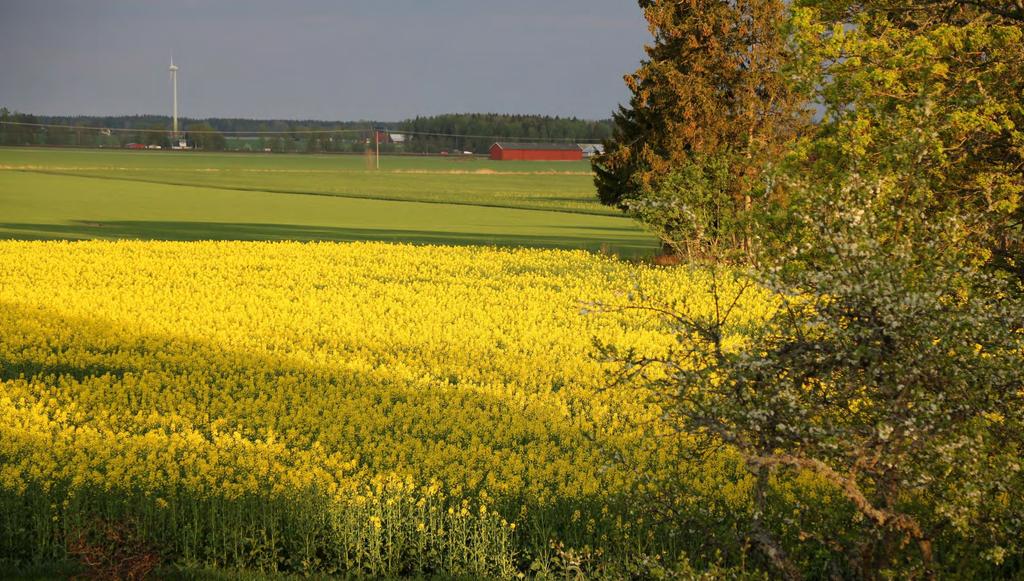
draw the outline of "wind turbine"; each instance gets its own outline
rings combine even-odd
[[[172,139],[176,139],[178,136],[178,116],[177,93],[177,71],[180,68],[173,63],[173,56],[171,56],[170,66],[169,68],[173,94],[173,118],[173,126]]]

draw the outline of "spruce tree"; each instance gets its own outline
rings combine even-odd
[[[764,168],[783,151],[806,123],[806,103],[799,86],[788,79],[789,46],[784,28],[786,4],[781,0],[640,0],[654,40],[646,49],[647,57],[638,70],[624,79],[632,93],[631,101],[614,115],[615,133],[605,144],[605,153],[593,159],[600,201],[629,211],[660,186],[665,178],[679,168],[710,163],[717,169],[726,164],[728,180],[714,180],[717,207],[734,214],[750,213],[757,203]],[[664,239],[673,237],[673,220],[654,225]],[[641,220],[659,222],[658,217],[645,212]]]

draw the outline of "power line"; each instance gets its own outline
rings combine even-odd
[[[255,135],[311,134],[324,133],[372,133],[373,129],[332,129],[330,130],[302,130],[280,131],[230,131],[208,130],[185,130],[186,133],[202,134]],[[145,133],[170,133],[170,130],[141,128],[137,129],[71,125],[0,121],[0,124],[46,128],[59,128],[77,130],[88,130],[118,132]]]
[[[534,142],[564,142],[575,143],[581,140],[599,140],[599,138],[583,137],[541,137],[498,135],[466,134],[420,131],[397,129],[386,129],[382,132],[403,135],[475,139],[512,140]],[[346,129],[307,129],[285,130],[246,131],[188,130],[184,133],[199,134],[213,134],[247,136],[276,135],[316,135],[339,134],[373,134],[376,130],[372,128],[350,128]],[[17,126],[107,132],[168,134],[171,130],[146,128],[121,128],[59,124],[36,123],[9,121],[0,121],[0,124]]]
[[[410,131],[398,129],[389,132],[404,135],[434,136],[447,137],[506,140],[539,141],[562,141],[575,142],[579,139],[575,137],[525,137],[517,136],[495,135],[460,134]]]

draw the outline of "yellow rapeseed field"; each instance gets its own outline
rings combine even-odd
[[[25,514],[0,523],[9,546],[59,551],[59,536],[93,513],[142,515],[143,525],[180,538],[193,522],[196,540],[175,540],[183,555],[216,534],[208,520],[246,519],[245,506],[315,506],[312,511],[335,515],[330,507],[377,506],[361,516],[359,547],[366,547],[389,518],[409,520],[407,532],[451,536],[462,518],[474,518],[477,546],[492,532],[497,545],[513,543],[525,524],[541,537],[565,522],[591,519],[588,538],[629,537],[631,528],[642,529],[642,515],[623,507],[672,466],[673,449],[689,443],[659,424],[660,412],[633,391],[607,389],[606,366],[593,357],[594,338],[660,352],[673,341],[652,317],[637,313],[587,313],[587,303],[627,304],[640,294],[655,302],[700,304],[709,293],[706,273],[632,264],[583,252],[373,244],[199,242],[0,242],[0,492]],[[399,566],[382,562],[351,564],[349,554],[329,567],[322,545],[296,561],[293,539],[270,539],[270,560],[253,561],[245,547],[193,556],[210,561],[298,569],[386,571]],[[745,504],[744,485],[724,453],[690,482],[729,505]],[[736,324],[755,324],[770,308],[769,301],[751,294]],[[55,523],[28,544],[22,537],[42,514]],[[489,564],[478,570],[500,575],[510,564]],[[445,512],[450,518],[427,523],[427,509]],[[401,516],[386,511],[401,497],[407,504]],[[593,522],[603,516],[614,528]],[[149,507],[132,512],[131,502]]]

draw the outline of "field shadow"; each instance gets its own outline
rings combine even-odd
[[[449,196],[439,199],[435,197],[418,195],[383,194],[378,191],[341,190],[337,189],[316,190],[273,187],[264,183],[257,186],[227,183],[211,183],[206,179],[199,181],[156,179],[152,177],[116,175],[106,173],[99,175],[79,171],[44,169],[20,169],[14,171],[44,175],[74,177],[95,180],[109,180],[157,184],[168,186],[275,194],[317,196],[321,197],[418,203],[496,208],[603,216],[617,216],[618,214],[601,209],[561,205],[567,202],[577,205],[582,201],[578,198],[566,197],[540,198],[557,202],[553,204],[543,204],[481,199],[467,200]],[[370,176],[378,177],[382,175],[375,172],[367,172]],[[140,168],[133,171],[146,171]]]
[[[0,356],[0,383],[24,378],[35,385],[41,399],[54,398],[74,406],[79,417],[148,417],[149,412],[175,416],[210,439],[214,424],[222,434],[234,430],[254,440],[270,432],[289,435],[289,445],[309,450],[314,441],[328,449],[359,460],[362,475],[417,472],[422,481],[435,477],[448,484],[464,485],[463,493],[470,498],[487,489],[490,476],[498,482],[519,481],[510,491],[492,496],[500,510],[512,519],[523,509],[525,542],[542,546],[552,537],[581,544],[597,542],[597,537],[574,524],[581,514],[601,518],[607,507],[614,507],[609,519],[635,509],[639,499],[623,492],[609,493],[600,487],[594,492],[559,496],[555,489],[566,478],[596,478],[602,471],[592,463],[594,446],[611,445],[575,419],[561,413],[557,396],[550,402],[527,402],[498,396],[470,385],[425,384],[375,378],[372,374],[331,365],[301,363],[288,356],[230,348],[216,342],[179,335],[139,332],[106,318],[67,315],[43,308],[30,308],[15,302],[0,301],[0,335],[8,338]],[[536,452],[560,468],[557,476],[543,463],[527,463],[518,471],[501,468],[511,458],[532,458]],[[139,437],[153,426],[120,424],[121,437]],[[79,384],[109,383],[114,396],[104,399]],[[159,378],[145,393],[134,382],[142,375]],[[45,346],[38,335],[16,331],[29,328],[62,330],[45,336]],[[545,499],[532,496],[540,488],[554,495]],[[458,482],[463,471],[476,482]],[[344,359],[346,346],[339,343],[338,359]]]
[[[136,239],[193,241],[208,240],[334,241],[341,242],[364,241],[398,242],[416,244],[472,245],[600,250],[604,248],[628,256],[652,254],[653,244],[626,234],[634,231],[626,227],[600,227],[567,226],[562,229],[581,233],[577,235],[537,235],[497,234],[470,232],[318,226],[293,224],[244,223],[184,221],[108,221],[100,222],[80,220],[62,224],[15,223],[0,223],[0,239],[42,240],[107,239]],[[586,237],[585,232],[593,233],[597,237]]]
[[[472,447],[489,449],[495,458],[525,446],[520,434],[508,435],[508,423],[514,417],[543,426],[537,440],[558,446],[559,455],[569,458],[589,442],[579,425],[558,413],[558,402],[524,404],[512,398],[499,397],[469,383],[450,384],[443,378],[428,381],[428,385],[378,377],[343,364],[310,364],[292,355],[250,351],[182,334],[138,332],[115,320],[64,314],[45,308],[23,306],[17,302],[0,301],[0,336],[5,337],[0,356],[0,382],[22,378],[60,387],[59,392],[87,415],[102,413],[109,404],[128,417],[151,410],[183,416],[198,430],[218,419],[250,438],[263,437],[268,429],[284,434],[296,430],[309,436],[309,442],[300,437],[297,443],[307,445],[313,439],[362,459],[364,467],[376,473],[402,471],[422,463],[416,452],[451,456],[438,465],[467,466],[472,457],[463,454]],[[87,382],[101,378],[113,384],[133,375],[136,379],[146,373],[161,378],[151,398],[98,398],[62,381]],[[352,345],[341,339],[329,345],[338,363],[363,348],[356,339]],[[418,443],[400,453],[389,448],[403,440]],[[444,368],[423,375],[451,375]],[[276,391],[273,402],[267,390]]]

